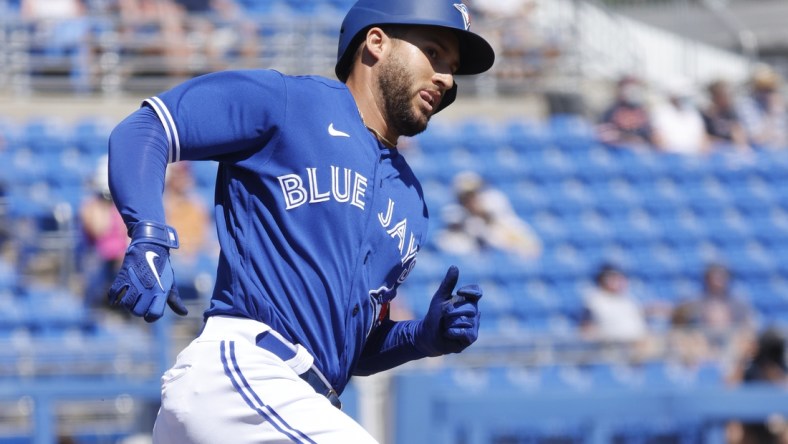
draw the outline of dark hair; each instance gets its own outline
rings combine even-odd
[[[601,284],[603,279],[610,275],[615,273],[622,274],[623,272],[621,268],[614,264],[610,263],[603,263],[598,269],[594,276],[594,281],[597,285]]]
[[[769,328],[762,333],[758,339],[758,350],[753,360],[759,364],[771,363],[777,365],[784,370],[786,369],[785,354],[785,339],[781,332],[774,328]]]

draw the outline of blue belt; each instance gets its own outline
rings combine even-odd
[[[334,407],[341,409],[342,405],[337,393],[325,380],[321,373],[313,365],[306,371],[298,376],[309,384],[317,393],[326,397]],[[296,352],[291,345],[287,343],[268,331],[259,334],[256,338],[256,342],[257,346],[270,352],[284,361],[288,361],[296,356]]]

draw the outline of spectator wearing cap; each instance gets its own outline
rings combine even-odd
[[[708,105],[702,110],[703,120],[713,148],[727,146],[746,151],[751,150],[743,123],[735,106],[735,102],[730,83],[721,78],[710,83],[706,88],[708,95]]]
[[[472,251],[496,251],[513,254],[521,259],[535,259],[541,254],[542,246],[541,241],[531,227],[514,212],[510,202],[504,193],[488,184],[475,172],[466,171],[456,175],[453,184],[457,201],[444,208],[442,213],[446,227],[438,236],[436,241],[439,248],[444,251],[463,254]]]
[[[752,146],[759,148],[775,149],[787,147],[788,143],[788,132],[786,128],[786,119],[785,98],[780,89],[782,81],[778,73],[768,65],[759,65],[754,69],[749,83],[750,91],[738,104],[738,112],[742,119],[746,134]]]

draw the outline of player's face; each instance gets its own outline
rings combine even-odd
[[[409,29],[402,38],[393,40],[392,50],[382,64],[379,78],[380,92],[384,108],[384,114],[389,124],[401,135],[412,136],[424,131],[430,118],[438,107],[443,96],[453,85],[453,74],[459,67],[459,53],[457,37],[451,31],[438,28],[424,27],[414,27]]]

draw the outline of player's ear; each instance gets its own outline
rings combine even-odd
[[[391,41],[390,37],[379,27],[372,27],[367,32],[365,42],[365,54],[372,58],[369,61],[373,63],[378,61],[383,57],[384,53]]]

